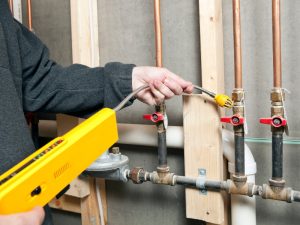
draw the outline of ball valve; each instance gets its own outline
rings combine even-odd
[[[151,114],[146,114],[142,117],[145,118],[143,119],[150,120],[155,123],[160,122],[158,121],[163,121],[164,119],[164,115],[158,112]]]
[[[234,126],[236,126],[244,124],[245,120],[242,116],[238,115],[234,115],[230,117],[223,117],[221,118],[221,122],[225,123],[229,123],[233,125]]]
[[[268,124],[274,127],[278,128],[284,126],[288,125],[287,124],[287,120],[284,118],[280,116],[274,116],[270,118],[262,118],[260,119],[260,123],[264,124]]]

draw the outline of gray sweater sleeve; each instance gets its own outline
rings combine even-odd
[[[113,108],[129,94],[132,90],[132,70],[135,65],[129,64],[122,64],[117,62],[108,64],[104,67],[92,68],[83,65],[75,64],[68,67],[63,67],[57,64],[53,61],[49,59],[49,52],[45,45],[32,33],[20,24],[16,22],[19,43],[21,52],[22,72],[23,102],[23,107],[25,111],[36,112],[36,111],[43,112],[64,113],[75,114],[81,116],[89,114],[101,108],[106,107]]]

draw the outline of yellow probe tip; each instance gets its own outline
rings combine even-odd
[[[218,94],[215,96],[215,100],[218,105],[222,107],[231,108],[233,107],[233,103],[232,99],[228,96],[223,94]]]

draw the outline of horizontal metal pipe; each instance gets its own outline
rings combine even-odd
[[[220,191],[221,190],[226,190],[226,182],[224,181],[218,181],[206,180],[204,183],[204,185],[205,189],[210,190]],[[196,178],[181,176],[175,176],[176,184],[181,185],[185,185],[189,186],[196,187],[199,189],[201,188],[197,187],[197,180],[200,178]]]
[[[196,187],[196,178],[192,178],[183,176],[176,176],[175,178],[176,180],[176,184],[183,185],[193,186]]]
[[[300,191],[294,191],[290,188],[287,188],[283,194],[283,198],[277,194],[270,193],[271,190],[269,185],[265,185],[261,186],[252,184],[250,183],[246,183],[247,189],[251,191],[251,195],[249,195],[249,191],[245,192],[237,186],[238,189],[232,189],[233,180],[232,182],[231,180],[223,181],[203,180],[199,177],[190,177],[174,175],[174,185],[183,185],[199,189],[199,190],[203,190],[203,189],[211,191],[225,191],[234,195],[251,196],[255,195],[260,196],[264,199],[276,200],[283,201],[292,202],[292,201],[296,202],[300,202]],[[157,172],[152,172],[150,173],[143,170],[145,169],[141,169],[142,172],[139,175],[139,179],[137,183],[142,183],[147,181],[151,181],[151,176],[155,176],[153,175]],[[129,179],[133,179],[128,172],[127,177]],[[154,184],[166,184],[159,182],[151,182]],[[290,200],[286,200],[286,196],[290,196]],[[269,188],[267,191],[266,187]]]
[[[227,188],[225,183],[227,182],[223,181],[211,181],[207,180],[209,181],[205,181],[205,187],[209,190],[216,190],[214,191],[226,190]]]
[[[293,191],[293,201],[298,202],[300,202],[300,192],[298,191]]]

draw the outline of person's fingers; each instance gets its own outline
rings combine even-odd
[[[164,85],[166,85],[174,94],[178,95],[182,94],[183,90],[183,88],[175,81],[171,78],[167,78],[166,80],[165,78]]]
[[[42,224],[44,220],[45,214],[45,212],[43,208],[41,207],[35,207],[31,212],[33,213],[33,217],[34,215],[38,220],[39,223]]]
[[[6,224],[15,225],[41,225],[44,219],[45,214],[43,208],[41,207],[37,207],[32,210],[27,212],[14,214],[2,216],[0,216],[0,225],[8,225]]]
[[[137,96],[138,99],[143,102],[149,105],[155,105],[156,103],[156,102],[150,90],[151,89],[140,92]]]
[[[30,224],[31,225],[40,225],[42,224],[44,219],[45,213],[42,207],[35,207],[34,209],[30,211],[25,213],[21,213],[20,216],[22,219],[24,225]]]
[[[22,217],[18,216],[21,214],[12,214],[10,215],[1,215],[0,218],[0,225],[5,225],[9,224],[12,225],[22,225],[24,224],[22,220]]]
[[[190,84],[191,83],[183,79],[179,76],[166,69],[164,69],[168,72],[166,74],[168,75],[166,76],[169,77],[179,84],[182,88],[183,89],[187,88]],[[169,78],[167,78],[165,78],[167,79]]]
[[[186,87],[183,91],[188,94],[191,94],[193,92],[194,86],[190,81],[190,85]]]
[[[150,88],[154,98],[157,105],[163,102],[165,98],[165,96],[152,85],[154,84],[150,84]]]
[[[154,87],[165,96],[165,99],[169,99],[173,97],[174,95],[174,93],[164,84],[160,81],[159,80],[155,80],[153,83]]]

